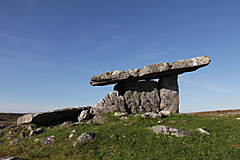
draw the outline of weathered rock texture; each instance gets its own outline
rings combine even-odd
[[[40,140],[40,144],[43,146],[52,146],[54,141],[54,136],[52,136],[54,135],[43,138]]]
[[[91,132],[86,132],[84,133],[78,137],[77,141],[72,145],[76,146],[78,144],[86,142],[91,140],[94,139],[95,135],[95,133]]]
[[[126,111],[132,114],[136,114],[142,112],[159,112],[159,106],[160,100],[158,88],[158,83],[154,81],[143,81],[137,82],[139,81],[132,81],[134,82],[121,83],[117,84],[114,88],[114,90],[116,90],[124,97],[125,101]]]
[[[71,107],[73,108],[68,108],[60,109],[52,111],[37,113],[33,114],[29,114],[22,116],[18,118],[17,123],[18,125],[28,123],[34,123],[40,125],[48,125],[57,123],[61,123],[65,121],[78,121],[78,119],[77,119],[79,115],[85,108],[86,107]]]
[[[208,65],[211,61],[208,56],[204,56],[202,57],[197,57],[189,59],[181,60],[171,63],[172,64],[166,63],[157,63],[143,67],[142,69],[135,69],[126,71],[122,71],[118,70],[116,71],[106,72],[96,76],[91,77],[91,79],[90,84],[94,86],[99,86],[118,83],[121,82],[131,81],[135,81],[145,79],[155,79],[159,78],[163,76],[175,74],[181,74],[185,72],[195,71],[196,70],[201,67]]]
[[[164,76],[159,79],[159,90],[161,102],[160,105],[160,110],[165,111],[170,111],[174,113],[178,113],[179,111],[179,107],[178,109],[179,103],[179,97],[178,84],[177,82],[178,76],[174,74],[175,75]]]
[[[119,111],[120,112],[126,112],[125,106],[124,103],[124,97],[120,95],[119,94],[117,91],[111,91],[106,97],[102,99],[91,109],[91,113],[94,114],[103,114],[111,112]]]
[[[96,76],[91,77],[90,85],[97,86],[119,83],[114,86],[114,91],[110,92],[104,99],[102,99],[91,109],[93,114],[103,114],[118,111],[122,112],[126,112],[130,114],[137,114],[143,112],[153,112],[157,113],[160,111],[169,111],[173,113],[179,113],[179,100],[178,79],[178,75],[187,72],[194,71],[201,67],[208,65],[211,61],[208,56],[203,56],[184,60],[180,60],[170,64],[168,63],[158,63],[146,66],[141,69],[136,69],[125,71],[118,71],[106,72]],[[152,79],[159,79],[158,82],[150,80]],[[138,81],[143,80],[145,81]]]
[[[159,126],[154,126],[148,129],[152,129],[154,133],[155,132],[157,134],[161,134],[170,135],[178,137],[188,136],[192,136],[192,133],[179,129],[174,128],[169,126],[157,125]]]

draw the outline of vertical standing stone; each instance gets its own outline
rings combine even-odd
[[[173,113],[179,113],[179,98],[178,81],[177,83],[178,75],[173,74],[175,75],[164,76],[159,79],[159,83],[160,97],[160,109],[163,111],[170,111]]]

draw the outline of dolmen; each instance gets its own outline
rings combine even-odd
[[[202,56],[189,59],[181,60],[176,61],[172,63],[157,63],[146,66],[140,69],[135,69],[124,71],[119,70],[107,72],[91,77],[90,85],[95,86],[102,86],[106,85],[115,84],[113,91],[109,93],[106,97],[100,100],[96,105],[91,108],[91,114],[103,114],[111,112],[126,112],[129,114],[138,114],[142,112],[154,112],[167,111],[173,113],[179,113],[179,98],[178,75],[182,74],[186,72],[191,72],[208,65],[211,61],[208,56]],[[158,81],[154,80],[158,79]]]
[[[208,56],[203,56],[189,59],[181,60],[171,63],[157,63],[143,67],[144,68],[124,71],[117,70],[117,71],[106,72],[96,76],[91,77],[90,85],[95,86],[101,86],[115,84],[114,90],[102,99],[93,107],[88,106],[86,107],[73,107],[44,112],[27,114],[18,118],[17,125],[32,123],[39,125],[56,125],[67,121],[80,122],[83,120],[88,119],[94,116],[111,112],[120,112],[128,114],[137,114],[147,112],[160,113],[179,113],[179,100],[178,79],[178,75],[187,72],[195,71],[197,69],[208,65],[211,61]]]

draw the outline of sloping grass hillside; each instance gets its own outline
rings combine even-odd
[[[202,115],[180,115],[166,116],[162,118],[152,119],[146,119],[139,116],[127,115],[128,119],[122,120],[110,113],[110,114],[103,115],[109,118],[107,123],[94,125],[86,124],[87,120],[79,124],[68,125],[61,127],[61,124],[57,125],[52,128],[30,124],[35,131],[39,127],[43,129],[42,133],[33,135],[29,140],[29,137],[23,138],[19,135],[22,131],[29,133],[26,126],[30,125],[21,125],[18,129],[16,133],[12,133],[11,139],[7,140],[8,132],[11,131],[11,127],[2,129],[0,137],[1,144],[0,145],[0,157],[11,156],[15,156],[30,159],[116,159],[152,159],[198,159],[240,159],[240,120],[236,120],[240,115],[224,115],[220,116]],[[193,137],[175,137],[167,135],[159,135],[148,129],[148,127],[156,126],[157,125],[165,125],[184,130],[192,133]],[[94,132],[96,136],[93,140],[74,146],[72,145],[83,132]],[[40,141],[35,141],[36,139],[40,139],[54,134],[55,141],[51,147],[44,147],[40,145]],[[15,145],[9,146],[8,143],[17,137],[22,139]],[[196,129],[201,128],[211,133],[210,135],[202,134]],[[72,130],[76,130],[77,131],[72,138],[68,138]],[[158,121],[164,121],[159,124]]]

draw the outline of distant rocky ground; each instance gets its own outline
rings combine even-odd
[[[0,113],[0,129],[3,128],[15,125],[18,123],[16,122],[18,118],[28,113]]]
[[[16,125],[16,122],[18,118],[28,113],[0,113],[0,129],[3,128],[11,126]],[[240,116],[240,109],[235,109],[233,110],[224,110],[208,111],[199,112],[185,113],[179,113],[182,114],[192,114],[194,115],[199,114],[216,115],[224,115],[239,114]]]

